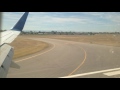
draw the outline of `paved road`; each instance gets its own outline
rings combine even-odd
[[[70,76],[73,78],[111,78],[111,77],[115,78],[119,78],[120,76],[120,47],[105,46],[103,45],[88,44],[84,43],[69,41],[60,40],[43,38],[32,38],[32,39],[40,41],[43,41],[51,44],[51,47],[43,52],[25,57],[20,59],[16,61],[17,64],[21,66],[21,68],[19,69],[10,68],[9,71],[7,78],[60,78],[58,77],[62,78],[67,77],[65,78],[70,78]]]

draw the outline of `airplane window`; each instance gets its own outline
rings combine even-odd
[[[20,69],[13,68],[9,68],[8,73],[6,77],[9,78],[119,78],[120,76],[120,40],[120,12],[2,12],[2,20],[1,35],[4,35],[12,31],[11,35],[10,35],[3,39],[1,37],[1,46],[7,43],[10,47],[14,48],[14,54],[11,60],[15,62],[14,67],[20,66]]]

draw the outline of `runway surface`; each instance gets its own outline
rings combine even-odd
[[[120,76],[120,47],[106,46],[102,45],[90,44],[77,42],[60,40],[55,39],[41,38],[32,38],[30,39],[41,41],[47,42],[47,43],[51,44],[51,47],[42,52],[25,57],[15,61],[21,68],[19,69],[10,68],[8,73],[7,78],[112,78],[119,78]]]

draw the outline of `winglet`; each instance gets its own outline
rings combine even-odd
[[[14,26],[11,30],[13,30],[22,31],[24,27],[27,17],[29,13],[30,12],[25,12],[19,20]]]

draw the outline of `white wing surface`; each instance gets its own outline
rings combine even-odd
[[[11,30],[8,30],[4,32],[0,32],[0,78],[5,78],[6,77],[10,66],[12,67],[16,66],[14,62],[12,62],[12,58],[14,53],[14,49],[9,45],[7,44],[10,43],[20,34],[24,27],[26,20],[28,16],[29,12],[25,12],[15,25],[13,27]]]

